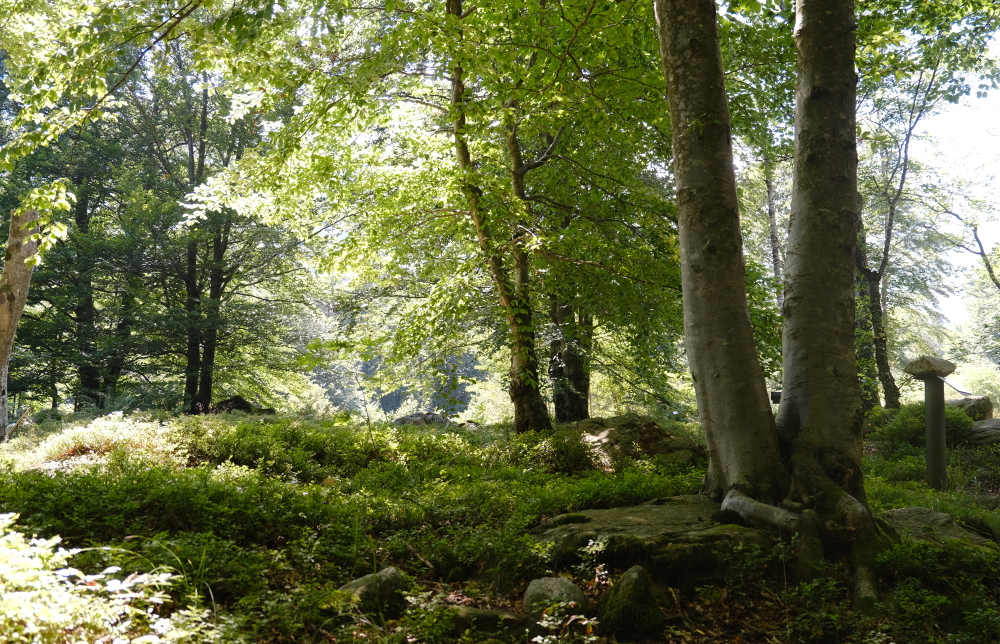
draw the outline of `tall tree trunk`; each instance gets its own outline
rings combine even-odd
[[[23,215],[17,216],[12,213],[8,243],[2,271],[0,275],[0,297],[5,302],[5,306],[0,307],[0,420],[3,424],[3,437],[6,441],[9,418],[7,385],[9,372],[9,363],[12,352],[16,329],[25,305],[32,273],[32,269],[26,265],[27,260],[35,255],[38,247],[36,241],[28,241],[28,237],[38,232],[37,226],[32,224],[39,218],[36,211],[28,211]]]
[[[855,298],[854,283],[859,221],[857,193],[855,30],[854,0],[798,0],[794,36],[798,55],[795,124],[795,164],[791,216],[787,254],[783,341],[783,394],[777,420],[779,436],[791,470],[792,484],[784,504],[818,518],[817,524],[852,535],[851,557],[855,572],[855,604],[864,607],[877,602],[876,579],[871,569],[882,535],[867,506],[861,465],[863,416],[854,347]]]
[[[86,401],[104,409],[101,392],[100,365],[95,361],[94,348],[94,339],[97,334],[97,310],[95,304],[93,290],[93,280],[94,261],[86,238],[89,233],[90,214],[89,207],[90,190],[85,179],[77,182],[77,202],[75,208],[75,220],[78,236],[76,246],[78,257],[76,282],[77,290],[77,303],[74,310],[74,316],[77,329],[78,351],[78,389],[75,396],[75,409],[80,410]]]
[[[188,240],[184,280],[186,292],[185,311],[186,356],[184,410],[190,414],[199,414],[206,410],[199,406],[199,379],[201,368],[201,343],[202,339],[201,296],[198,282],[197,263],[197,243],[193,236]]]
[[[574,422],[589,418],[589,398],[590,380],[588,355],[591,328],[589,317],[581,315],[577,318],[570,304],[560,304],[556,296],[552,296],[551,320],[556,330],[556,336],[550,345],[550,356],[549,375],[553,390],[553,400],[557,422]]]
[[[862,398],[862,408],[866,412],[880,405],[878,371],[876,365],[870,307],[869,303],[871,296],[869,282],[862,272],[858,270],[856,282],[857,299],[855,329],[855,342]]]
[[[777,503],[783,496],[786,480],[764,378],[757,356],[748,310],[730,122],[713,0],[654,0],[661,53],[665,70],[672,129],[681,257],[685,344],[698,404],[699,415],[709,448],[710,462],[702,491],[718,501],[736,492],[769,503]]]
[[[203,411],[208,411],[211,407],[215,364],[218,341],[218,332],[221,319],[221,301],[225,287],[225,276],[224,265],[225,255],[228,249],[231,221],[227,218],[222,226],[217,230],[212,243],[213,255],[209,275],[209,299],[203,308],[205,313],[205,327],[203,335],[203,351],[201,361],[201,373],[198,391],[198,403]]]
[[[133,293],[127,290],[123,295],[121,305],[121,315],[116,324],[114,335],[114,349],[110,352],[104,377],[102,391],[109,396],[117,395],[119,383],[130,351],[130,342],[135,321],[135,301]]]
[[[769,236],[771,251],[773,272],[776,283],[776,300],[779,311],[783,308],[784,302],[782,276],[782,260],[780,250],[780,243],[777,224],[776,200],[773,173],[773,161],[765,158],[764,162],[765,184],[767,195],[767,207],[769,219]]]
[[[478,241],[507,320],[511,336],[510,396],[514,407],[514,424],[516,432],[551,429],[551,422],[539,390],[538,364],[534,346],[534,330],[532,326],[530,302],[527,297],[528,260],[525,251],[515,242],[513,251],[514,275],[513,281],[504,264],[502,254],[496,246],[482,203],[482,191],[473,180],[474,168],[466,136],[466,92],[463,67],[456,59],[452,66],[452,93],[451,102],[453,118],[452,126],[458,167],[461,174],[461,184]],[[461,21],[462,13],[462,0],[448,0],[446,9],[448,14]]]
[[[884,313],[881,289],[882,276],[874,271],[869,271],[867,278],[869,285],[869,305],[873,336],[874,349],[879,381],[881,382],[884,394],[886,408],[897,409],[901,407],[900,392],[891,371],[888,354],[888,336],[885,326]]]

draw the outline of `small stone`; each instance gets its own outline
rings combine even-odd
[[[648,572],[641,566],[634,566],[623,574],[602,601],[598,613],[598,621],[603,632],[614,636],[620,640],[640,640],[658,637],[663,629],[665,618],[655,599],[652,581]]]
[[[949,375],[955,371],[956,365],[949,361],[933,356],[922,356],[908,363],[904,369],[905,372],[918,379],[926,379],[934,377],[944,377]]]
[[[580,613],[586,612],[587,602],[583,591],[570,580],[564,577],[550,577],[532,580],[529,585],[522,600],[522,607],[525,612],[536,617],[540,617],[544,610],[555,604],[562,602],[575,602]]]
[[[405,609],[405,603],[402,593],[410,588],[396,567],[388,567],[374,574],[370,574],[352,581],[342,587],[338,590],[353,592],[359,599],[359,607],[362,612],[369,614],[380,614],[387,618],[393,618],[399,616]]]

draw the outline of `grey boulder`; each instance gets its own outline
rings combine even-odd
[[[570,580],[564,577],[550,577],[532,580],[529,585],[522,599],[522,607],[525,612],[539,618],[545,610],[551,606],[561,602],[574,602],[580,613],[586,612],[587,600],[582,590]]]
[[[957,399],[946,400],[946,405],[962,409],[969,417],[976,421],[981,421],[993,418],[993,405],[991,399],[987,396],[976,396]]]

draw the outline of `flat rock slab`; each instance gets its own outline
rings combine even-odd
[[[986,545],[992,543],[989,539],[960,527],[955,521],[952,515],[927,508],[919,507],[909,507],[884,511],[876,515],[888,523],[902,536],[917,540],[935,543],[942,543],[953,540],[961,540],[978,545]]]
[[[593,542],[605,544],[596,559],[614,569],[622,570],[640,565],[647,569],[654,580],[672,586],[689,586],[700,580],[717,579],[724,576],[733,551],[739,545],[764,549],[770,546],[770,538],[763,531],[732,524],[720,524],[711,517],[720,511],[720,505],[701,495],[689,495],[654,500],[643,505],[601,510],[591,510],[554,517],[532,531],[540,541],[554,543],[552,555],[556,566],[568,566],[580,561],[580,550]]]
[[[954,372],[956,368],[955,364],[947,360],[933,356],[921,356],[905,366],[904,371],[909,374],[918,379],[924,379],[936,377],[944,377],[949,375]]]

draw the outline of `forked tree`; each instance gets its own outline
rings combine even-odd
[[[887,535],[875,521],[866,501],[861,469],[862,411],[854,348],[854,266],[859,218],[857,203],[855,20],[853,0],[797,0],[794,34],[797,56],[795,127],[795,165],[783,312],[783,396],[776,420],[771,412],[748,317],[730,124],[714,0],[654,0],[672,124],[683,285],[685,342],[711,461],[702,491],[754,524],[798,535],[798,575],[809,578],[824,555],[823,543],[850,543],[857,606],[873,605],[877,596],[870,564]]]

